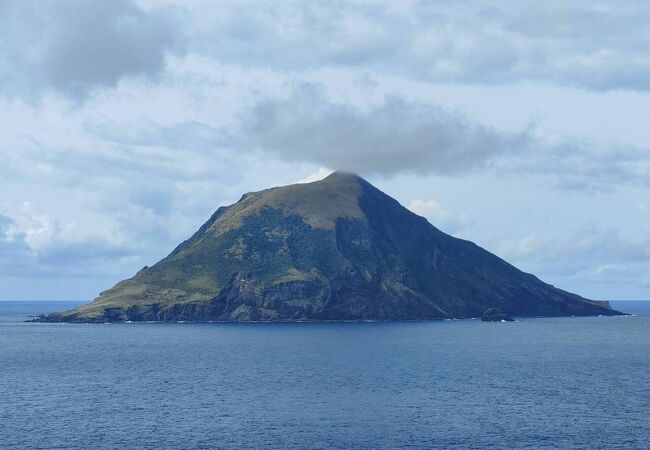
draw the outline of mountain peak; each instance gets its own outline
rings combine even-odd
[[[309,183],[301,183],[275,187],[260,191],[247,193],[236,203],[226,208],[220,216],[209,228],[212,233],[219,235],[241,226],[243,220],[253,214],[257,214],[266,209],[270,209],[282,212],[285,217],[297,216],[313,228],[324,229],[333,229],[337,220],[344,217],[361,220],[365,217],[363,212],[359,206],[359,199],[362,193],[362,179],[356,175],[345,172],[335,172],[324,179]]]
[[[347,171],[338,170],[333,172],[329,175],[321,180],[319,181],[331,183],[346,182],[351,182],[366,181],[357,174]]]

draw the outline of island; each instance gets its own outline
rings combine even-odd
[[[34,321],[88,323],[156,321],[334,321],[459,319],[480,317],[492,309],[503,313],[504,317],[621,315],[605,302],[592,301],[545,283],[533,275],[524,272],[471,242],[448,235],[357,175],[336,171],[321,181],[272,188],[246,194],[235,204],[219,208],[199,230],[162,260],[103,292],[91,303],[71,310],[40,316]]]

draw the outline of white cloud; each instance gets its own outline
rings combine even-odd
[[[634,278],[641,278],[650,283],[650,238],[643,236],[635,238],[623,236],[618,228],[605,228],[595,225],[587,225],[578,228],[560,231],[531,232],[523,236],[501,242],[498,249],[498,253],[517,265],[522,266],[535,273],[567,278],[574,277],[594,283],[603,283],[608,284],[626,281],[630,282],[629,275],[635,273]],[[623,276],[621,272],[627,271],[628,276]],[[631,271],[632,266],[637,268]]]
[[[32,248],[39,248],[45,246],[52,240],[54,236],[60,232],[60,227],[56,220],[36,210],[34,205],[28,201],[23,203],[20,215],[18,219],[18,223],[14,223],[16,228],[20,229],[20,234],[24,237],[24,241]]]
[[[98,271],[104,274],[109,267],[116,265],[133,256],[134,250],[123,243],[115,241],[107,241],[103,236],[85,232],[75,234],[73,229],[60,225],[42,213],[35,210],[32,204],[26,204],[19,217],[14,218],[0,213],[0,277],[21,277],[36,278],[58,276],[92,276],[93,272]]]
[[[144,11],[130,0],[92,1],[75,0],[45,1],[21,0],[1,0],[0,8],[0,91],[6,95],[33,98],[50,90],[82,98],[97,87],[114,87],[123,77],[138,76],[154,77],[164,69],[166,52],[180,48],[181,38],[174,16],[167,10],[161,8]]]
[[[650,16],[650,5],[640,0],[627,2],[624,9],[614,0],[569,2],[558,0],[531,3],[512,0],[474,0],[461,3],[433,1],[367,2],[318,2],[286,1],[281,3],[259,0],[238,3],[224,2],[198,2],[189,8],[193,17],[191,35],[191,51],[207,55],[226,63],[288,71],[299,71],[327,66],[359,68],[434,82],[499,84],[530,80],[573,86],[599,91],[613,89],[650,90],[647,75],[650,66],[646,57],[649,35],[646,24]]]
[[[407,208],[413,212],[426,218],[435,226],[448,233],[455,234],[462,229],[469,219],[464,215],[457,215],[453,214],[442,206],[439,202],[433,199],[415,199],[408,203]]]
[[[319,167],[316,172],[312,173],[305,177],[294,182],[295,183],[309,183],[321,180],[333,173],[333,170],[325,167]]]

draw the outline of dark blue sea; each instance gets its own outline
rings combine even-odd
[[[387,448],[531,449],[546,448],[599,449],[650,449],[650,303],[613,303],[617,307],[636,316],[618,317],[525,319],[512,323],[483,323],[477,320],[420,322],[293,324],[128,324],[90,325],[22,323],[28,316],[73,307],[72,303],[34,302],[0,302],[0,449],[96,449]]]

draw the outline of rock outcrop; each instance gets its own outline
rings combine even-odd
[[[498,308],[490,308],[485,311],[481,317],[481,320],[487,322],[510,322],[515,320],[507,314],[502,310]]]

